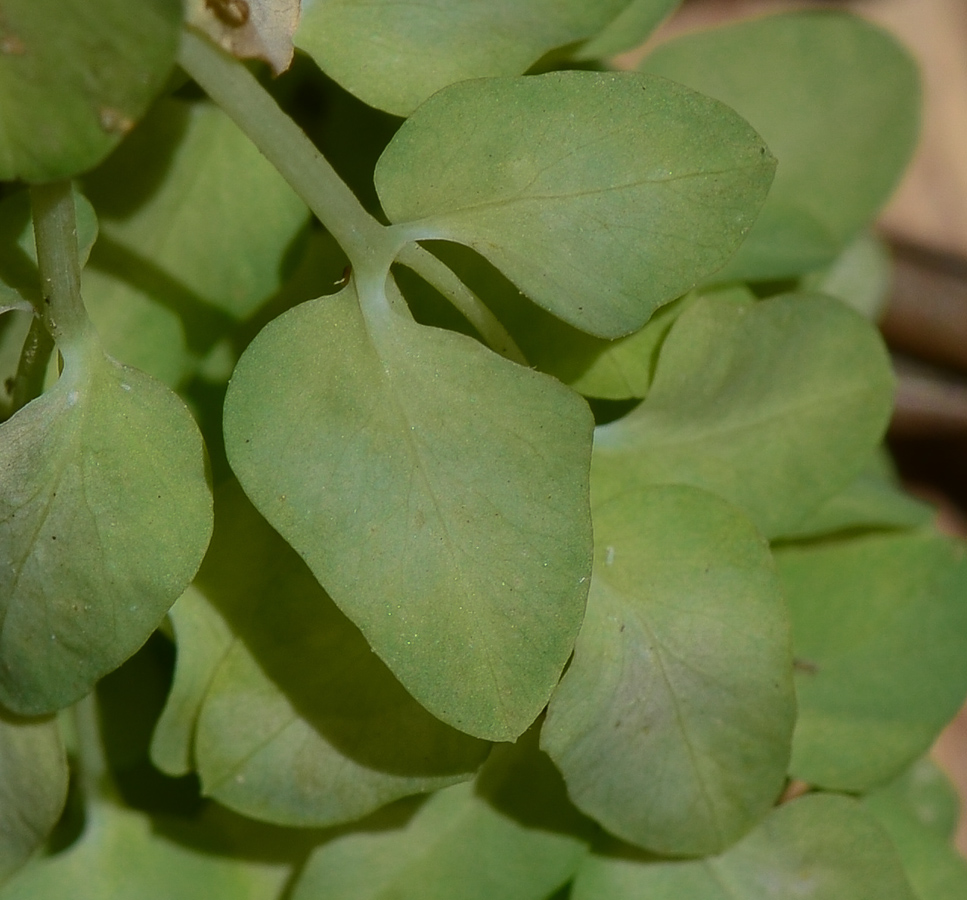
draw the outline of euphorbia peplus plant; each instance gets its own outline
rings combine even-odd
[[[880,445],[891,409],[891,366],[873,324],[889,266],[869,226],[899,178],[916,140],[918,93],[915,67],[890,36],[856,18],[832,13],[778,15],[665,41],[633,72],[610,71],[602,61],[641,42],[677,4],[674,0],[450,0],[442,4],[320,0],[302,5],[263,0],[63,0],[55,16],[35,0],[0,1],[0,362],[7,378],[0,446],[0,898],[532,899],[949,898],[967,890],[967,871],[948,844],[957,806],[943,777],[920,757],[967,693],[967,568],[962,547],[932,532],[930,511],[899,490]],[[294,38],[298,64],[277,80],[236,56],[261,56],[277,73],[288,66]]]

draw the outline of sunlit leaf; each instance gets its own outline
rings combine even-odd
[[[541,743],[563,773],[573,802],[612,833],[655,852],[698,855],[723,851],[765,815],[783,788],[795,714],[788,621],[768,547],[750,522],[721,499],[691,487],[667,486],[631,492],[594,509],[596,553],[587,613],[569,669],[552,697]]]
[[[878,533],[834,542],[787,546],[775,552],[792,618],[800,712],[794,738],[791,774],[810,783],[837,790],[862,791],[895,777],[926,750],[942,727],[956,713],[967,691],[967,556],[962,546],[937,535],[918,533]]]
[[[681,82],[731,106],[757,129],[779,161],[775,183],[760,216],[740,251],[720,275],[723,279],[766,279],[793,276],[828,264],[871,221],[895,187],[916,145],[919,122],[919,88],[916,64],[891,35],[860,18],[833,11],[808,12],[762,17],[683,36],[660,46],[642,62],[642,70]]]
[[[538,304],[583,331],[611,339],[640,328],[658,306],[679,296],[727,262],[755,220],[771,181],[776,163],[756,133],[728,107],[667,81],[633,73],[559,72],[536,77],[476,80],[454,85],[434,96],[404,123],[380,158],[375,182],[386,214],[415,238],[440,238],[471,245]]]
[[[596,503],[648,483],[688,483],[714,492],[743,508],[766,535],[774,538],[794,529],[809,514],[858,475],[882,437],[891,411],[893,378],[883,343],[871,325],[841,303],[818,295],[790,294],[746,306],[703,297],[681,315],[664,343],[653,383],[646,400],[625,418],[595,430],[594,483]]]
[[[54,16],[48,5],[31,0],[5,0],[0,28],[0,117],[4,124],[0,132],[0,179],[42,182],[73,176],[98,164],[134,125],[161,89],[174,62],[182,19],[181,0],[60,0]]]

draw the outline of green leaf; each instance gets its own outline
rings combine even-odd
[[[276,900],[289,874],[289,866],[237,859],[210,852],[211,848],[194,846],[184,839],[185,826],[174,821],[154,820],[141,813],[123,809],[99,801],[88,805],[86,826],[80,840],[63,853],[49,858],[39,859],[27,867],[0,891],[0,900],[47,900],[54,897],[69,897],[73,900],[120,900],[148,896],[153,900]]]
[[[174,62],[182,20],[181,0],[60,0],[54,16],[48,6],[31,0],[5,0],[0,35],[0,117],[5,124],[0,136],[0,179],[44,182],[72,176],[95,166],[113,149],[160,91]]]
[[[892,262],[889,249],[885,241],[874,234],[866,232],[854,239],[826,269],[807,274],[801,281],[800,286],[802,290],[822,293],[836,297],[851,306],[871,321],[878,322],[888,302],[892,283]]]
[[[0,546],[9,564],[0,569],[0,702],[22,714],[41,714],[68,705],[86,694],[97,679],[119,665],[143,643],[196,572],[211,533],[211,499],[206,480],[203,444],[193,420],[181,401],[154,380],[103,355],[94,338],[63,346],[64,371],[55,385],[0,426]]]
[[[586,485],[592,420],[581,400],[553,379],[501,359],[468,337],[425,327],[390,310],[378,325],[366,326],[352,282],[341,294],[302,304],[265,327],[239,361],[226,398],[225,433],[229,461],[255,506],[293,547],[401,682],[430,712],[459,729],[489,740],[512,739],[524,731],[544,706],[568,658],[583,615],[592,549]]]
[[[680,4],[681,0],[632,0],[605,28],[579,48],[576,57],[582,60],[600,59],[612,56],[640,45],[657,26]]]
[[[943,770],[927,756],[918,760],[896,779],[863,797],[864,806],[882,821],[894,815],[902,816],[919,826],[928,830],[949,844],[954,839],[960,812],[960,800],[957,790]]]
[[[800,712],[794,738],[791,774],[810,783],[837,790],[863,791],[895,777],[928,748],[945,723],[955,714],[967,692],[967,558],[963,546],[931,533],[878,534],[827,543],[787,546],[775,552],[793,622],[794,649],[798,661],[797,684]]]
[[[559,777],[544,755],[536,752],[529,734],[514,747],[500,746],[475,783],[461,784],[435,793],[404,827],[381,833],[361,832],[340,837],[317,850],[310,858],[293,893],[292,900],[452,900],[544,900],[573,875],[586,849],[585,826],[564,799]]]
[[[673,4],[673,0],[513,0],[492,0],[484,4],[471,0],[437,0],[423,4],[401,4],[392,0],[316,0],[303,4],[303,16],[294,39],[297,46],[309,54],[328,75],[366,103],[405,117],[435,92],[458,81],[486,76],[520,75],[550,51],[580,42],[604,30],[609,44],[621,43],[620,33],[643,36]]]
[[[826,265],[873,219],[894,189],[915,147],[919,128],[919,84],[916,64],[890,34],[856,16],[829,11],[784,14],[758,18],[676,38],[658,47],[642,64],[642,70],[672,79],[730,105],[759,131],[779,161],[775,182],[759,218],[739,252],[718,277],[728,280],[774,279],[792,276]]]
[[[573,900],[736,900],[784,900],[801,897],[822,900],[915,900],[890,840],[858,803],[842,796],[811,795],[778,807],[759,827],[721,856],[690,862],[648,860],[617,848],[611,855],[599,854],[588,857],[578,874],[572,894]]]
[[[650,483],[687,483],[714,492],[742,508],[769,538],[793,531],[805,517],[856,477],[881,439],[891,413],[893,377],[882,341],[872,326],[840,302],[818,295],[788,294],[747,306],[703,297],[681,315],[663,345],[654,381],[644,402],[625,418],[596,429],[593,467],[595,503]]]
[[[376,165],[376,186],[387,216],[414,239],[441,238],[473,246],[538,304],[579,329],[612,339],[640,328],[657,307],[679,296],[725,264],[755,220],[772,180],[775,162],[757,134],[736,114],[719,103],[661,79],[629,73],[559,72],[535,77],[478,80],[453,85],[430,99],[400,128]]]
[[[755,824],[772,806],[784,783],[795,716],[789,624],[768,547],[749,520],[719,498],[688,486],[661,486],[628,493],[594,509],[595,565],[586,616],[570,667],[552,697],[541,743],[562,772],[574,803],[616,835],[653,851],[678,855],[700,855],[722,851]]]
[[[189,731],[185,721],[194,714],[194,756],[204,792],[229,807],[260,820],[288,825],[321,826],[354,820],[393,800],[472,778],[490,747],[435,720],[411,698],[371,650],[356,628],[337,610],[299,557],[265,523],[233,482],[220,491],[216,499],[217,529],[188,607],[177,617],[179,645],[173,710],[159,725],[154,742],[178,745],[177,736]]]
[[[66,799],[69,773],[63,743],[55,720],[18,720],[0,711],[0,885],[6,882],[44,842],[58,820]]]

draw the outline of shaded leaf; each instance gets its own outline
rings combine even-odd
[[[188,0],[187,21],[204,32],[225,50],[240,58],[258,58],[269,64],[277,76],[288,68],[292,60],[294,50],[292,39],[299,22],[300,0]]]
[[[967,692],[967,560],[963,546],[937,535],[918,533],[885,533],[826,543],[787,546],[775,552],[793,622],[794,651],[798,660],[797,688],[800,710],[794,738],[791,774],[810,783],[836,790],[863,791],[893,778],[927,749],[943,726],[955,714]]]
[[[730,105],[759,131],[779,161],[775,182],[760,216],[741,249],[719,276],[728,280],[773,279],[797,275],[828,264],[871,221],[893,191],[913,151],[919,128],[919,85],[916,65],[906,51],[885,31],[860,18],[835,11],[811,11],[758,18],[676,38],[656,48],[643,62],[641,70],[670,78]]]
[[[589,60],[606,58],[636,47],[680,4],[681,0],[631,0],[610,23],[592,38],[581,46],[576,55],[578,59]]]
[[[661,483],[688,483],[716,493],[743,509],[769,538],[792,532],[805,517],[856,477],[881,439],[891,412],[893,377],[882,341],[872,326],[840,302],[818,295],[788,294],[746,306],[703,297],[679,317],[663,346],[654,380],[646,400],[623,419],[596,429],[593,468],[596,503],[643,485]]]
[[[772,180],[775,162],[757,134],[728,107],[661,79],[628,73],[569,72],[524,78],[482,79],[453,85],[432,98],[400,128],[381,157],[374,178],[386,215],[415,239],[441,238],[473,246],[539,305],[578,328],[601,337],[614,338],[641,328],[657,307],[679,296],[726,263],[754,221]]]
[[[30,0],[5,0],[0,28],[0,113],[5,126],[0,134],[0,179],[42,182],[70,177],[94,166],[104,158],[139,119],[163,86],[174,61],[182,22],[181,0],[143,0],[135,5],[125,0],[61,0],[53,17],[48,6]]]
[[[768,547],[750,522],[730,505],[708,493],[684,486],[662,486],[629,493],[594,508],[596,548],[594,573],[585,621],[569,668],[551,699],[541,744],[562,771],[574,804],[621,838],[657,852],[688,856],[720,852],[754,825],[772,806],[785,780],[795,713],[788,621]]]

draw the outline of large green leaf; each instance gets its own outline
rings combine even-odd
[[[596,503],[649,483],[688,483],[717,493],[745,510],[768,537],[782,536],[858,475],[882,437],[891,412],[893,377],[883,343],[871,324],[839,302],[818,295],[790,294],[747,305],[702,297],[678,319],[663,346],[655,376],[646,400],[624,419],[596,429],[593,469]]]
[[[593,56],[616,51],[626,41],[642,40],[678,0],[504,0],[437,0],[413,5],[389,0],[306,0],[294,43],[312,57],[327,74],[365,102],[398,115],[407,115],[432,94],[455,82],[478,77],[521,74],[548,52],[574,44],[602,32],[600,46],[591,48]]]
[[[376,186],[387,216],[413,238],[442,238],[473,246],[539,305],[582,330],[610,339],[640,328],[656,308],[683,293],[725,264],[754,222],[773,177],[775,160],[750,126],[724,105],[663,79],[629,73],[559,72],[535,77],[473,80],[448,87],[429,100],[400,128],[381,157],[376,170]]]
[[[612,853],[589,856],[579,871],[572,894],[573,900],[782,900],[797,898],[824,900],[915,900],[890,839],[855,801],[839,796],[815,794],[778,807],[761,825],[723,855],[693,862],[660,861],[637,857],[617,847]]]
[[[680,82],[732,106],[758,130],[780,162],[775,181],[762,213],[741,249],[720,276],[729,279],[764,279],[794,276],[829,263],[874,217],[895,187],[916,145],[919,122],[919,88],[916,64],[890,34],[859,18],[834,11],[772,15],[680,37],[658,47],[642,64],[642,70]]]
[[[586,617],[570,667],[551,699],[541,744],[562,771],[575,804],[621,838],[660,853],[699,855],[723,851],[767,813],[784,784],[795,715],[789,625],[768,546],[745,516],[714,495],[686,486],[661,486],[630,492],[594,509],[595,565]]]
[[[299,557],[268,526],[232,482],[216,496],[216,535],[195,584],[199,594],[181,600],[176,620],[179,645],[173,709],[161,720],[154,741],[160,752],[177,743],[189,719],[194,725],[194,756],[204,792],[228,806],[260,820],[289,825],[320,826],[354,820],[395,799],[470,779],[488,752],[489,745],[461,733],[433,718],[408,695],[349,621],[337,610]]]
[[[66,799],[68,783],[68,770],[65,752],[56,720],[18,720],[0,711],[0,886],[43,844],[59,818]]]
[[[43,182],[72,176],[98,164],[131,128],[163,86],[174,61],[182,20],[181,0],[59,0],[54,16],[49,5],[31,0],[4,0],[0,43],[0,179]]]
[[[583,615],[592,550],[587,487],[591,416],[580,399],[553,379],[503,360],[468,337],[421,326],[392,310],[376,325],[363,319],[352,282],[341,294],[300,305],[269,324],[249,347],[236,368],[225,403],[225,434],[229,461],[256,507],[301,555],[341,609],[353,620],[400,681],[427,709],[451,725],[480,737],[505,741],[523,732],[544,706],[568,658]]]
[[[590,60],[612,56],[638,46],[658,25],[667,16],[680,4],[681,0],[631,0],[619,14],[602,30],[579,48],[576,55],[579,59]]]
[[[55,385],[0,426],[0,546],[8,563],[0,571],[0,702],[23,714],[39,714],[65,706],[86,694],[97,679],[120,664],[142,644],[196,572],[210,537],[212,518],[202,442],[193,420],[182,402],[156,381],[105,356],[93,336],[63,347],[64,371]]]
[[[514,747],[501,746],[474,784],[461,784],[435,793],[405,826],[381,833],[361,832],[340,837],[317,850],[309,860],[292,895],[292,900],[405,900],[544,900],[573,875],[584,853],[589,832],[587,826],[566,802],[560,778],[544,754],[537,753],[529,734]]]
[[[937,734],[958,709],[967,691],[967,555],[961,545],[935,535],[877,533],[836,542],[787,546],[775,552],[793,622],[793,642],[798,664],[797,684],[800,712],[794,739],[791,773],[807,782],[832,789],[862,791],[893,778],[927,749]]]

